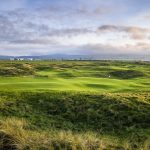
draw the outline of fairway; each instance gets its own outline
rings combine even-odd
[[[87,77],[82,77],[70,79],[58,78],[55,77],[50,79],[46,79],[30,77],[11,77],[3,78],[4,77],[0,78],[0,90],[57,90],[64,91],[68,90],[73,91],[79,91],[108,92],[126,92],[145,91],[149,91],[149,89],[150,83],[148,79],[143,79],[125,80],[99,78]]]
[[[145,63],[137,64],[134,62],[115,62],[99,61],[93,62],[84,61],[78,62],[72,61],[60,62],[62,61],[55,62],[51,62],[45,61],[47,62],[7,62],[1,63],[0,90],[46,90],[53,91],[51,90],[64,91],[78,91],[83,92],[81,91],[94,92],[132,92],[149,91],[150,84],[149,63]],[[13,70],[11,70],[12,75],[10,74],[6,74],[10,72],[10,67],[13,67]],[[17,74],[17,70],[22,70],[23,73]],[[129,70],[132,73],[129,77]],[[5,72],[5,76],[1,74]],[[135,73],[132,71],[136,71]],[[119,72],[116,74],[114,73]]]

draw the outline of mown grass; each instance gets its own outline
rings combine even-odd
[[[130,92],[149,91],[150,77],[150,73],[149,68],[150,62],[129,62],[107,61],[56,61],[52,62],[48,61],[28,62],[6,61],[1,61],[0,81],[0,90],[41,90],[72,91],[80,91],[103,92]]]

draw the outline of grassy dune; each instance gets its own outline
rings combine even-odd
[[[73,61],[53,62],[45,61],[29,62],[1,61],[0,64],[0,143],[0,149],[5,150],[89,150],[150,150],[150,79],[149,62],[128,62],[106,61]]]
[[[0,108],[1,124],[0,129],[1,137],[12,138],[10,142],[14,142],[18,149],[25,149],[28,145],[30,148],[37,147],[34,149],[39,149],[44,146],[46,150],[54,148],[55,150],[58,145],[62,150],[67,145],[66,149],[74,149],[69,147],[76,147],[76,149],[120,149],[118,148],[127,149],[139,149],[140,147],[147,150],[150,145],[149,137],[150,130],[149,126],[150,118],[149,120],[150,112],[150,96],[148,93],[138,94],[94,94],[63,92],[16,92],[18,93],[10,92],[1,92]],[[1,143],[5,146],[5,140],[1,139]],[[88,146],[86,142],[90,142]],[[85,142],[84,139],[88,139]]]

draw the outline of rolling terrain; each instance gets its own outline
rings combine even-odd
[[[0,149],[25,150],[95,150],[150,150],[150,74],[150,62],[138,62],[116,61],[1,61],[0,64]]]
[[[51,90],[57,90],[64,91],[69,90],[75,91],[108,92],[120,92],[149,91],[150,80],[149,62],[144,62],[138,63],[134,62],[127,63],[129,62],[122,62],[122,63],[114,61],[110,62],[104,61],[90,61],[92,62],[84,61],[68,61],[60,62],[62,61],[52,62],[45,61],[39,62],[11,62],[1,62],[0,77],[0,90]]]

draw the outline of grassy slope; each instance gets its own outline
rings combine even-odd
[[[61,145],[61,142],[66,144],[72,139],[68,139],[71,131],[71,137],[69,138],[80,138],[81,142],[84,140],[84,135],[87,138],[92,138],[89,144],[93,145],[93,147],[99,147],[101,140],[105,143],[107,143],[102,145],[108,148],[110,146],[115,149],[119,147],[125,148],[130,147],[130,149],[137,149],[146,147],[150,146],[149,136],[150,134],[149,121],[150,123],[149,115],[150,117],[150,96],[148,93],[138,94],[99,94],[93,93],[89,94],[85,93],[63,92],[16,92],[18,93],[10,92],[0,92],[0,115],[5,122],[0,126],[0,131],[2,130],[4,135],[17,136],[16,139],[21,138],[21,142],[15,139],[14,140],[16,143],[25,147],[29,144],[30,147],[37,145],[31,140],[35,139],[40,133],[43,137],[38,137],[40,138],[35,140],[41,140],[42,146],[46,143],[45,146],[48,150],[48,147],[54,139],[49,137],[51,134],[55,134],[56,141]],[[22,127],[18,121],[22,120],[22,118],[29,123],[26,127]],[[33,143],[31,145],[30,141],[26,140],[22,144],[22,138],[26,138],[26,136],[31,136],[30,139]],[[60,136],[61,132],[63,134],[61,138],[62,141],[59,141]],[[9,118],[14,118],[11,124]],[[21,136],[18,137],[17,132],[20,132]],[[45,139],[39,139],[45,137],[45,136],[49,136]],[[72,144],[75,145],[75,139],[74,140]],[[14,132],[12,128],[16,128]],[[19,125],[12,125],[16,123]],[[89,147],[86,149],[93,149]],[[81,139],[80,136],[83,136]]]
[[[149,91],[149,87],[150,81],[148,77],[148,79],[144,78],[144,79],[139,78],[131,80],[124,80],[112,79],[102,78],[86,77],[82,77],[71,79],[57,78],[44,78],[24,77],[11,77],[3,78],[4,77],[0,78],[0,90],[57,90],[64,91],[68,90],[77,91],[106,92],[122,92]]]
[[[0,63],[1,68],[0,71],[1,75],[0,80],[0,115],[1,119],[0,128],[0,149],[9,149],[14,147],[20,149],[46,150],[57,149],[79,149],[83,150],[108,149],[117,150],[121,148],[124,149],[138,149],[148,150],[150,147],[150,130],[149,126],[150,106],[150,97],[149,93],[150,89],[150,80],[149,62],[120,62],[110,61],[82,62],[78,61],[60,62],[12,62],[6,61]]]

